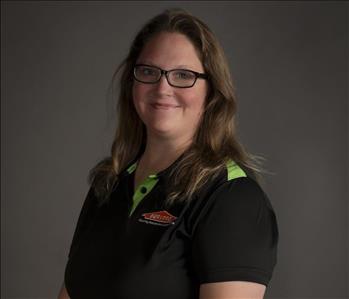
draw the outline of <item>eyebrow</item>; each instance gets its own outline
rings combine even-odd
[[[194,67],[186,65],[178,65],[170,69],[187,69],[192,70],[190,69],[195,69]],[[154,63],[145,61],[146,62],[139,62],[136,64],[144,64],[153,66],[158,67],[160,67]]]

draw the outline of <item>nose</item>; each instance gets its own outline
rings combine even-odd
[[[155,96],[159,98],[166,98],[173,97],[174,93],[174,90],[172,86],[170,85],[169,84],[165,75],[166,74],[163,74],[158,82],[154,84],[154,88],[153,91]]]
[[[165,74],[162,74],[159,81],[158,80],[157,85],[158,89],[168,89],[173,87],[168,83],[167,78]]]

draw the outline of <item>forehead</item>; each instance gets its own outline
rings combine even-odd
[[[174,68],[185,68],[194,69],[199,71],[203,71],[203,67],[195,47],[193,44],[185,35],[178,33],[161,32],[153,37],[146,43],[137,60],[137,63],[141,63],[152,64],[165,69]]]

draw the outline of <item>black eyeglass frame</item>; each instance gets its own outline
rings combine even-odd
[[[197,72],[192,70],[184,69],[180,69],[164,70],[158,67],[152,65],[144,64],[136,64],[133,69],[133,76],[136,81],[146,84],[155,84],[159,82],[163,74],[164,74],[169,85],[173,87],[180,88],[190,88],[194,86],[198,78],[204,79],[208,80],[208,75],[206,74]],[[174,85],[169,82],[168,73],[174,71],[185,71],[190,72],[195,75],[195,79],[192,85],[188,86],[178,86]],[[158,79],[156,81],[152,82],[145,82],[141,80],[139,80],[136,76],[136,67],[138,67],[139,66],[145,66],[153,68],[160,70],[160,75]]]

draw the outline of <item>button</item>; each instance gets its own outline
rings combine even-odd
[[[147,188],[143,186],[142,186],[140,190],[141,193],[145,194],[147,192]]]

